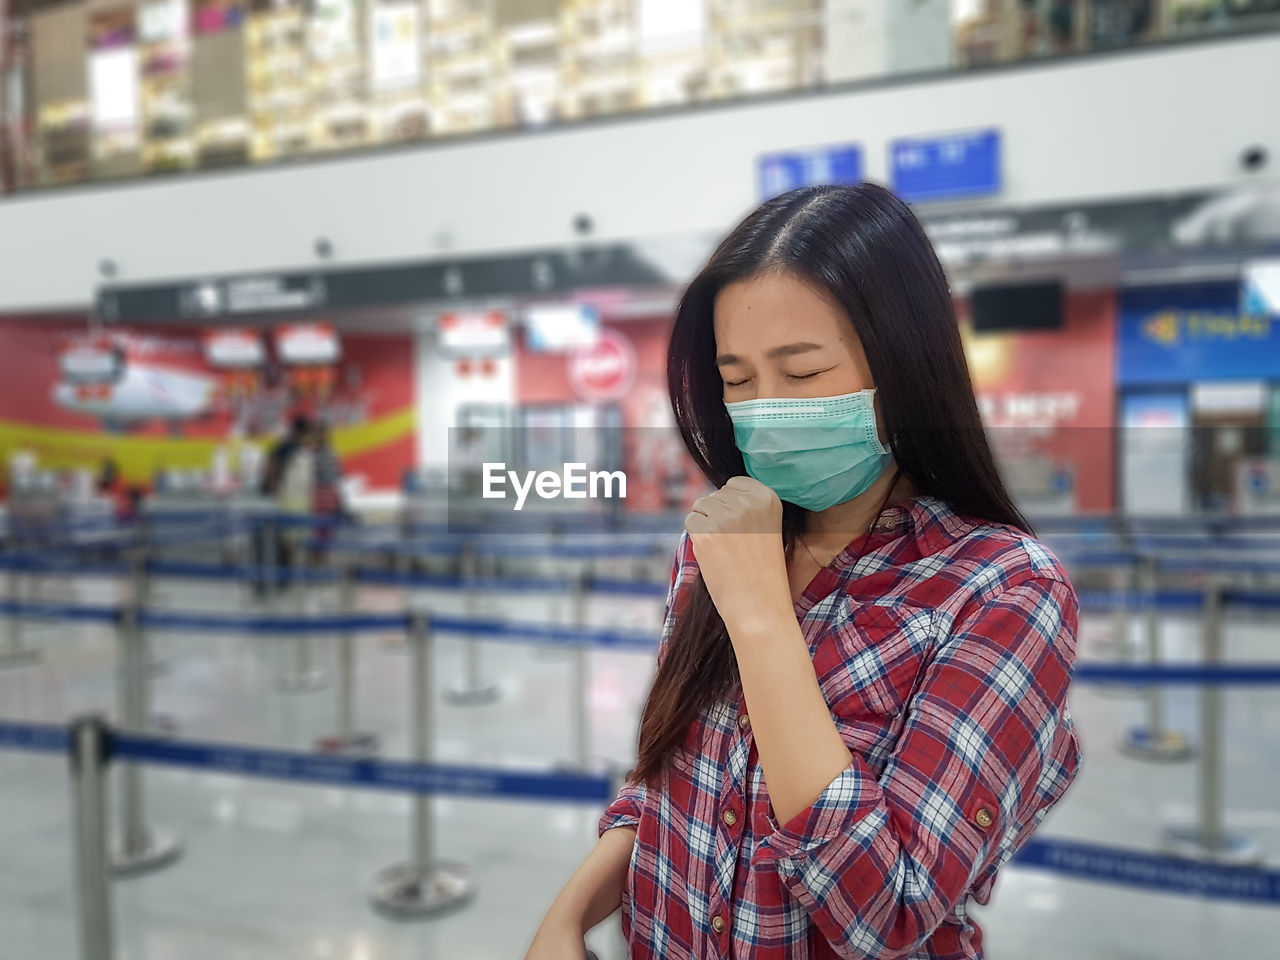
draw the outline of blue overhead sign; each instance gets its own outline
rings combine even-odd
[[[1121,385],[1182,383],[1205,379],[1280,379],[1280,319],[1263,314],[1242,313],[1239,309],[1239,285],[1233,281],[1124,290],[1120,298],[1117,361],[1117,380]]]
[[[892,187],[897,194],[908,202],[949,199],[960,199],[997,193],[1001,186],[1000,132],[995,129],[990,129],[927,137],[917,137],[894,140],[890,147],[890,166]]]
[[[862,181],[862,151],[858,145],[839,145],[800,151],[791,151],[762,155],[758,162],[759,191],[762,201],[794,189],[818,184],[854,184]]]

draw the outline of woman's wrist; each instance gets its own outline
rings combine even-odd
[[[751,610],[741,610],[722,617],[731,640],[735,644],[763,641],[771,637],[776,637],[783,631],[796,625],[794,611],[789,607],[783,607],[779,602]]]

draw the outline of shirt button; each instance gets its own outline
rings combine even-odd
[[[989,809],[983,807],[977,811],[974,818],[976,823],[984,829],[990,827],[994,821],[994,817]]]
[[[722,818],[725,824],[730,827],[734,826],[737,821],[737,815],[732,809],[728,809],[723,812]]]
[[[750,728],[750,722],[748,714],[743,714],[738,721],[740,728],[745,731]]]
[[[712,919],[712,928],[715,933],[718,934],[722,933],[725,927],[725,920],[720,916],[718,915]]]

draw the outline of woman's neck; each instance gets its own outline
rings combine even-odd
[[[853,539],[866,533],[877,518],[883,505],[902,502],[914,496],[915,490],[909,479],[899,473],[896,464],[890,463],[868,490],[853,499],[810,514],[804,540],[811,548],[824,547],[830,553],[838,552]]]

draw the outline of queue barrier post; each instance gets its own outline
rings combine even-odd
[[[1160,684],[1151,684],[1144,692],[1146,703],[1146,723],[1123,732],[1119,742],[1120,749],[1127,754],[1138,759],[1162,762],[1178,762],[1190,759],[1193,751],[1187,738],[1182,733],[1167,729],[1165,707],[1165,692]],[[1143,628],[1146,659],[1150,667],[1159,668],[1161,661],[1160,613],[1158,606],[1158,571],[1154,557],[1146,556],[1141,560],[1140,579],[1144,601]]]
[[[500,699],[501,693],[496,683],[484,680],[481,662],[481,649],[478,640],[473,638],[465,642],[463,649],[463,673],[456,686],[446,689],[443,694],[445,701],[454,706],[478,706],[491,704]],[[478,615],[479,607],[478,579],[479,567],[477,552],[473,543],[469,541],[463,544],[460,557],[461,585],[464,592],[464,606],[468,617],[473,618]]]
[[[77,891],[77,913],[81,960],[114,960],[115,950],[107,841],[107,765],[110,753],[110,732],[102,716],[84,716],[71,721],[69,747],[73,841]]]
[[[1222,691],[1219,684],[1202,685],[1200,692],[1201,744],[1198,775],[1198,815],[1196,823],[1168,825],[1161,836],[1167,853],[1187,858],[1237,866],[1254,866],[1262,862],[1262,851],[1258,844],[1243,834],[1227,830],[1224,824],[1224,789]],[[1202,622],[1203,659],[1206,666],[1219,667],[1223,659],[1224,582],[1217,576],[1210,576],[1205,587]]]
[[[590,652],[586,644],[579,643],[572,649],[571,668],[570,730],[574,765],[578,770],[586,770],[590,760],[590,715],[587,689],[589,684],[590,664],[589,660]],[[580,570],[572,580],[571,597],[574,625],[580,629],[586,625],[586,619],[589,584],[588,573]]]
[[[132,552],[126,601],[121,609],[117,629],[119,656],[119,708],[121,729],[139,735],[147,733],[149,711],[148,650],[147,635],[140,624],[141,613],[146,594],[146,556],[145,547]],[[154,830],[145,822],[143,770],[136,763],[123,763],[118,768],[121,803],[121,827],[120,842],[113,863],[116,876],[129,877],[152,872],[168,866],[181,856],[182,846],[176,837],[165,831]]]
[[[359,755],[375,755],[379,748],[379,738],[375,733],[357,731],[355,727],[357,668],[354,632],[346,625],[339,636],[339,660],[337,676],[337,733],[319,739],[316,747],[325,752]],[[355,612],[355,572],[350,563],[344,563],[341,568],[338,589],[338,613],[345,619]]]
[[[474,895],[474,887],[464,866],[438,859],[435,847],[433,795],[426,792],[415,792],[411,807],[412,835],[409,861],[383,870],[375,879],[371,900],[376,910],[400,919],[427,917],[460,906]],[[410,615],[409,640],[412,668],[410,749],[414,761],[424,764],[432,762],[434,733],[433,666],[433,632],[428,618],[420,611]]]
[[[8,618],[5,630],[5,642],[0,648],[0,669],[27,667],[39,661],[39,652],[26,644],[22,629],[22,617],[12,613]],[[7,577],[8,600],[15,605],[21,600],[21,575],[16,563],[10,567]]]
[[[289,639],[292,663],[290,667],[282,671],[277,682],[278,689],[285,692],[312,692],[323,688],[328,683],[325,671],[313,665],[313,638],[310,634],[300,632]],[[287,589],[292,614],[299,618],[307,615],[309,594],[306,559],[306,544],[311,531],[310,526],[304,526],[305,534],[297,536],[297,526],[290,531],[292,539],[288,561],[289,575]]]

